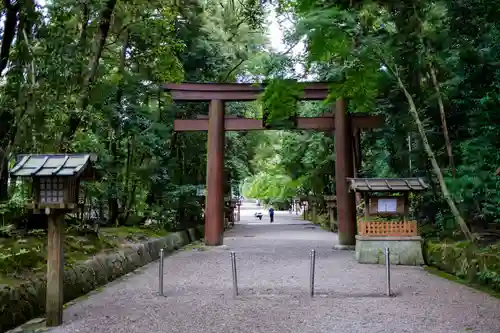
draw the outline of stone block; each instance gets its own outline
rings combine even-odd
[[[191,242],[189,236],[188,231],[184,230],[185,231],[180,231],[176,232],[178,238],[180,242],[180,246],[182,247],[190,243]]]
[[[198,240],[197,233],[195,229],[193,228],[189,228],[188,231],[189,238],[191,242],[193,242],[197,240]]]
[[[390,250],[390,260],[391,264],[400,265],[419,266],[424,264],[424,261],[422,251],[422,240],[420,236],[404,237],[376,237],[362,236],[356,235],[356,259],[359,263],[378,264],[385,264],[385,249],[387,246]]]
[[[185,244],[183,240],[182,234],[179,232],[175,232],[167,236],[172,238],[172,243],[175,249],[176,250],[181,248]]]
[[[195,228],[195,229],[198,235],[198,239],[200,239],[204,238],[204,232],[205,228],[204,225],[200,225]]]

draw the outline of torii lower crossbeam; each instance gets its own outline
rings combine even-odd
[[[208,119],[204,117],[200,119],[176,119],[174,123],[174,131],[208,131],[207,172],[207,192],[205,210],[205,241],[207,245],[223,245],[224,207],[223,179],[224,171],[224,131],[237,131],[266,130],[261,120],[224,116],[224,101],[245,101],[256,100],[264,88],[246,84],[169,84],[164,86],[165,90],[170,91],[173,101],[206,101],[210,102]],[[336,102],[335,111],[320,117],[308,118],[298,118],[294,129],[328,131],[335,130],[335,149],[336,159],[335,168],[338,220],[339,246],[344,247],[349,247],[355,244],[356,227],[355,200],[353,193],[349,192],[346,178],[354,176],[352,140],[353,132],[362,129],[381,127],[384,118],[364,114],[348,115],[345,102],[341,99]],[[305,83],[303,100],[324,100],[328,95],[328,85],[324,83]]]
[[[330,131],[335,129],[335,120],[332,113],[324,114],[319,117],[298,117],[296,120],[296,126],[292,129],[301,130],[319,130]],[[261,119],[242,118],[229,116],[224,116],[224,131],[241,131],[266,130]],[[209,125],[209,121],[208,117],[199,117],[199,119],[174,119],[174,131],[208,131]],[[354,114],[350,116],[353,129],[367,129],[380,127],[383,122],[383,118],[378,116],[372,116],[365,114]]]

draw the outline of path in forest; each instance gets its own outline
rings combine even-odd
[[[277,212],[275,222],[271,225],[266,214],[261,222],[252,217],[257,207],[247,202],[241,212],[242,221],[225,235],[225,246],[202,251],[190,250],[181,251],[165,259],[165,298],[157,295],[158,276],[157,262],[150,264],[129,277],[110,284],[101,291],[67,308],[64,313],[64,325],[49,331],[53,333],[69,332],[108,333],[198,333],[236,333],[279,332],[309,333],[399,332],[448,333],[469,332],[500,333],[500,301],[485,294],[427,273],[423,268],[392,266],[392,286],[397,295],[391,298],[384,297],[385,270],[384,266],[356,264],[353,252],[331,250],[337,236],[303,222],[295,214]],[[316,275],[316,297],[312,299],[308,296],[309,282],[309,252],[313,247],[317,252]],[[232,299],[232,284],[230,258],[230,250],[236,252],[241,296]]]

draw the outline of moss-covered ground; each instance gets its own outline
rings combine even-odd
[[[0,237],[0,285],[15,285],[38,274],[44,274],[46,269],[47,247],[47,234],[45,230],[35,230],[27,233],[13,232],[7,237]],[[97,254],[110,251],[149,239],[165,236],[169,233],[161,229],[155,229],[147,227],[132,227],[128,226],[108,228],[101,228],[98,232],[78,229],[71,226],[66,228],[64,242],[64,253],[65,265],[70,265],[78,261],[85,260]]]
[[[494,290],[490,287],[459,278],[456,276],[445,272],[434,267],[428,266],[424,266],[426,271],[432,274],[448,280],[468,286],[477,290],[488,294],[496,298],[500,298],[500,292]]]

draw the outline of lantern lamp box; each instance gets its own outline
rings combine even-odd
[[[429,187],[422,178],[347,178],[351,191],[364,193],[365,211],[364,218],[358,218],[358,233],[356,237],[356,260],[361,263],[384,263],[384,248],[388,246],[391,250],[391,263],[405,265],[420,265],[424,264],[421,245],[422,239],[418,236],[416,221],[409,220],[409,208],[408,193],[425,191]],[[371,219],[374,215],[377,219]],[[383,220],[384,217],[389,219]]]
[[[93,165],[96,159],[95,155],[89,154],[27,154],[18,156],[15,164],[10,171],[10,177],[31,178],[33,182],[32,185],[33,197],[30,205],[35,211],[50,212],[50,210],[61,210],[72,211],[78,208],[79,204],[79,186],[81,180],[94,180],[96,177],[96,171]]]
[[[196,196],[201,197],[206,195],[206,190],[205,185],[197,185],[196,188]]]

